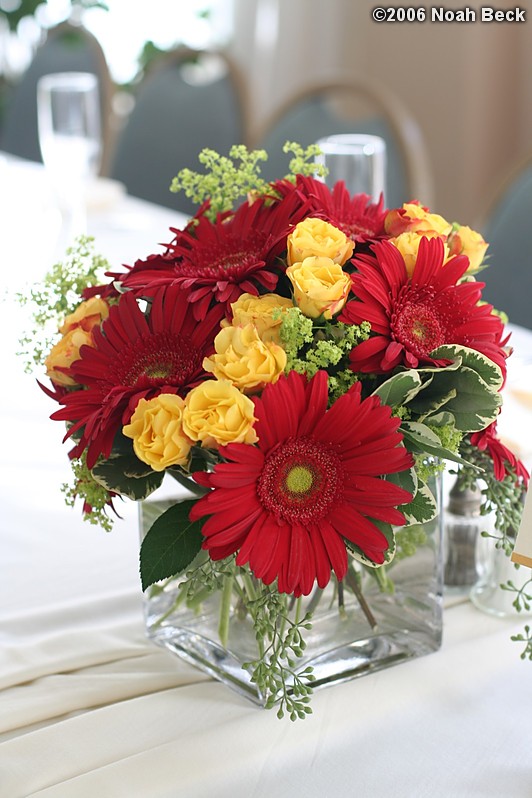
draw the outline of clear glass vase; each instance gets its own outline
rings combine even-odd
[[[396,558],[386,569],[386,578],[360,567],[355,578],[353,570],[340,586],[334,579],[324,590],[317,588],[310,595],[297,600],[290,596],[282,597],[288,618],[295,622],[308,612],[312,612],[312,628],[304,632],[306,647],[297,665],[298,672],[311,665],[314,677],[313,689],[360,676],[437,650],[441,646],[443,573],[441,550],[442,524],[440,515],[417,530],[416,539],[421,542],[414,555]],[[148,588],[143,596],[147,634],[154,641],[262,706],[271,698],[263,693],[252,680],[250,671],[242,665],[257,659],[265,641],[258,640],[241,595],[263,588],[249,573],[244,572],[226,583],[224,588],[187,601],[186,592],[179,587],[183,577],[174,577]],[[166,481],[161,489],[139,504],[141,538],[157,517],[177,500],[169,497]],[[196,567],[207,560],[207,554],[202,551],[191,567]],[[432,486],[437,500],[441,501],[440,481]]]

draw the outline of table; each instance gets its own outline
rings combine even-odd
[[[518,615],[501,621],[479,612],[466,601],[444,610],[444,641],[440,652],[314,694],[313,715],[303,722],[280,721],[148,641],[144,634],[139,583],[136,508],[132,503],[119,505],[123,518],[110,534],[82,522],[78,510],[65,507],[59,485],[70,477],[65,447],[60,446],[61,429],[46,418],[55,407],[37,388],[34,377],[23,374],[14,349],[23,319],[10,298],[0,314],[2,349],[0,527],[0,798],[176,798],[287,798],[292,795],[421,798],[519,798],[532,795],[531,733],[532,665],[519,659],[520,646],[509,639],[526,621]],[[20,202],[7,203],[4,182],[0,254],[4,284],[15,290],[26,277],[37,278],[53,247],[33,213],[40,200],[26,192],[43,177],[38,167],[9,160],[11,178],[16,177]],[[121,194],[106,208],[89,215],[89,231],[97,234],[99,248],[117,265],[157,250],[157,242],[167,240],[167,227],[183,222],[179,215]],[[505,433],[519,442],[529,463],[531,451],[523,435],[531,408],[509,393]],[[515,329],[516,368],[511,380],[527,379],[524,361],[532,358],[532,333]]]

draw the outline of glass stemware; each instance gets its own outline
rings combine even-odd
[[[385,195],[386,155],[386,145],[384,140],[378,136],[361,134],[338,134],[319,139],[316,143],[320,147],[321,155],[316,156],[316,162],[324,165],[328,170],[328,175],[324,178],[324,182],[331,187],[339,180],[343,180],[350,194],[363,193],[368,195],[377,203],[381,194]]]
[[[39,80],[37,90],[38,124],[40,146],[45,166],[57,195],[60,208],[69,223],[71,233],[75,235],[86,232],[85,196],[89,179],[98,173],[101,153],[101,130],[99,92],[96,76],[90,73],[71,72],[49,74]]]

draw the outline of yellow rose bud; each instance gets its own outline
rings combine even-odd
[[[480,234],[467,226],[460,226],[449,235],[448,243],[451,255],[466,255],[469,259],[469,266],[467,270],[469,272],[477,271],[483,261],[488,245]]]
[[[79,350],[83,345],[93,346],[92,334],[81,328],[77,327],[67,332],[59,342],[55,344],[44,362],[47,376],[56,384],[64,386],[73,386],[77,384],[71,376],[62,369],[70,369],[71,365],[80,357]]]
[[[174,394],[163,393],[149,400],[141,399],[138,403],[129,424],[124,426],[122,430],[125,436],[133,439],[133,447],[136,455],[141,461],[146,463],[155,471],[161,471],[170,466],[187,464],[191,446],[191,442],[183,432],[183,419],[184,399]]]
[[[279,331],[282,321],[282,313],[277,314],[277,318],[272,317],[275,310],[283,311],[294,306],[291,300],[272,293],[259,296],[243,293],[236,302],[231,305],[233,318],[232,326],[244,326],[251,323],[255,325],[259,336],[264,341],[273,341],[279,344]],[[225,319],[222,323],[222,327],[230,326],[231,322]]]
[[[289,235],[287,241],[287,259],[289,266],[301,262],[308,257],[327,257],[342,266],[353,255],[354,243],[343,232],[329,223],[321,219],[310,217],[297,224],[293,231]]]
[[[387,233],[392,236],[396,237],[405,232],[413,232],[423,235],[427,235],[431,237],[440,236],[446,239],[452,229],[452,225],[441,216],[437,214],[430,213],[428,209],[416,203],[405,203],[402,207],[403,213],[398,209],[391,210],[387,215],[385,221],[385,228]]]
[[[214,342],[216,354],[204,359],[202,367],[220,380],[227,379],[238,388],[246,393],[253,393],[262,389],[266,384],[276,382],[284,370],[287,361],[285,352],[280,346],[273,342],[265,342],[261,339],[254,324],[248,324],[242,327],[228,326],[222,329],[216,337]]]
[[[109,307],[106,301],[98,297],[93,297],[88,300],[82,302],[72,314],[66,316],[63,324],[58,331],[64,335],[76,327],[80,327],[89,332],[95,325],[100,325],[102,321],[108,317],[109,313]]]
[[[227,380],[207,380],[190,391],[186,398],[183,416],[183,429],[191,440],[201,442],[202,446],[213,448],[230,443],[242,443],[251,444],[257,442],[257,436],[253,426],[255,420],[253,401]]]
[[[307,257],[300,263],[296,263],[289,267],[286,272],[293,286],[295,300],[298,307],[305,316],[312,318],[316,318],[322,315],[329,320],[344,307],[351,285],[351,278],[342,270],[341,266],[329,258],[325,257]]]
[[[423,237],[431,238],[436,236],[425,233],[421,235],[411,232],[405,232],[394,238],[389,241],[396,246],[402,254],[405,264],[408,277],[412,276],[417,259],[420,242]],[[449,258],[449,250],[446,244],[444,244],[445,257],[444,264]]]

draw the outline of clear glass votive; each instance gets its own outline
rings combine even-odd
[[[369,195],[375,203],[379,200],[381,193],[385,195],[386,163],[386,143],[381,137],[363,134],[338,134],[319,139],[316,143],[320,148],[322,154],[315,157],[316,163],[322,164],[329,170],[323,181],[331,187],[338,181],[343,180],[348,190],[351,194],[363,193]]]

